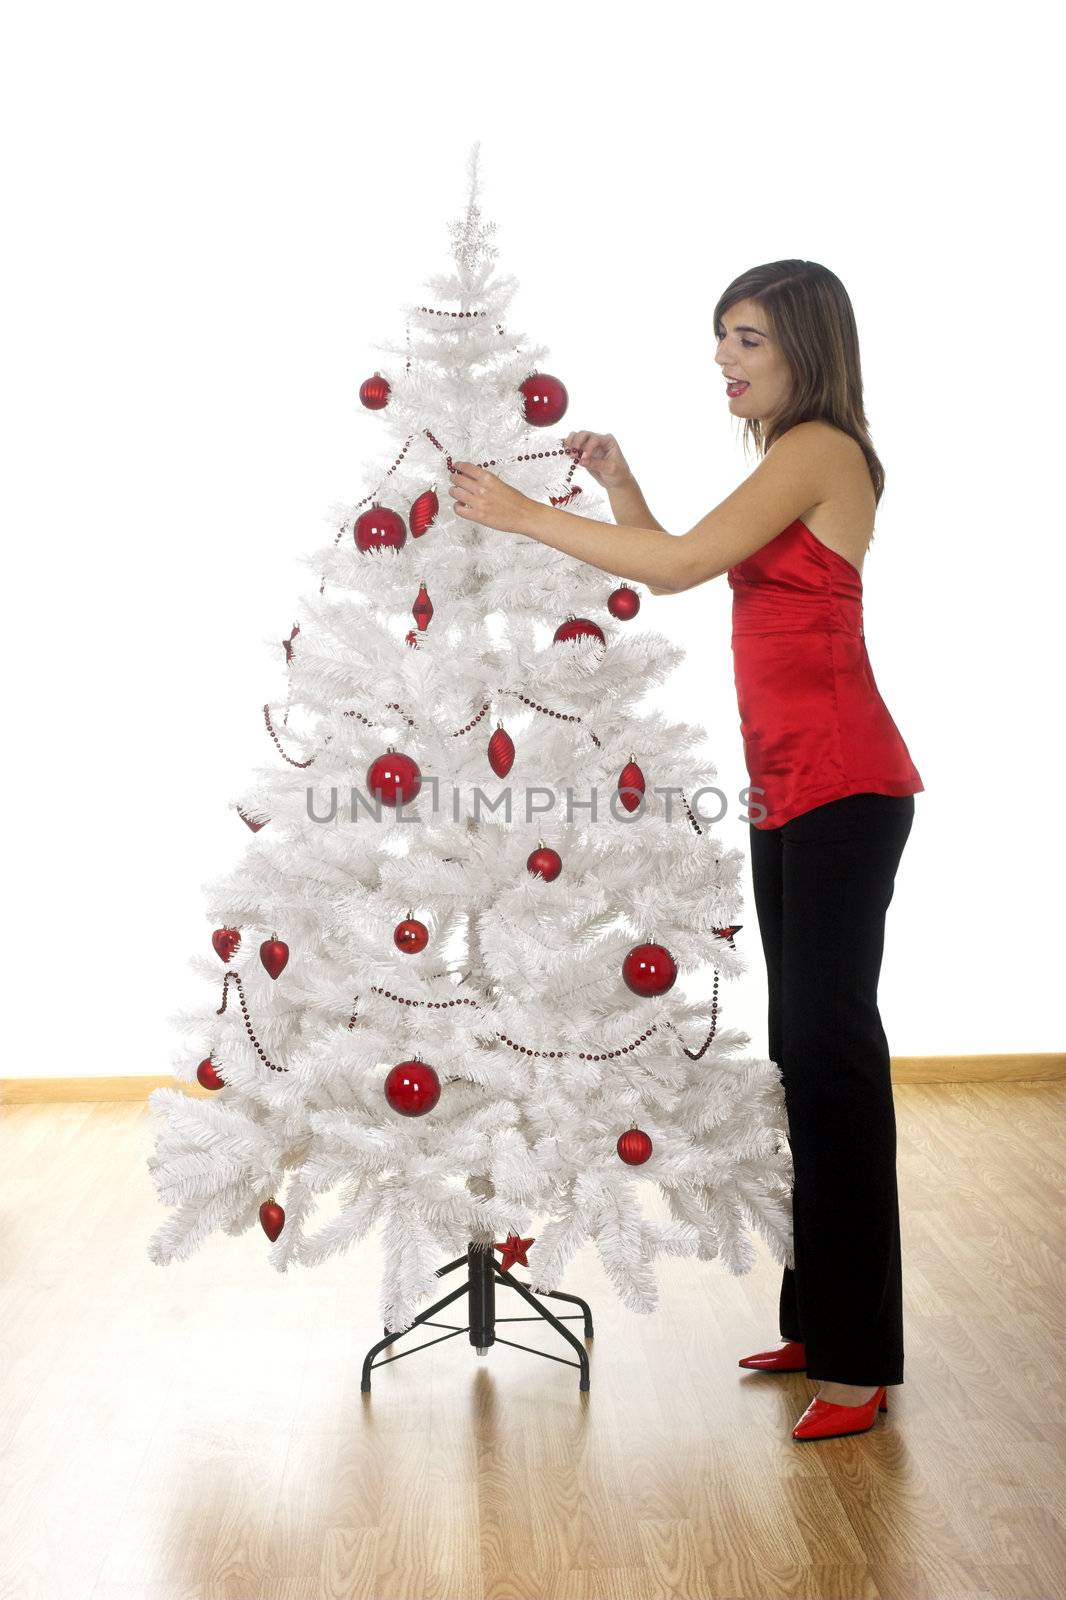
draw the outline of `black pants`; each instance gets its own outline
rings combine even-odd
[[[783,1267],[779,1309],[779,1334],[806,1344],[808,1378],[866,1386],[903,1382],[902,1275],[896,1165],[896,1130],[889,1048],[876,1003],[886,920],[897,868],[914,819],[915,799],[863,792],[818,806],[773,829],[749,828],[754,895],[768,974],[768,1049],[782,1076],[794,1175],[793,1200],[795,1268]]]

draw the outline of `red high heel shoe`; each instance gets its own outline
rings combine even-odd
[[[856,1406],[847,1406],[814,1398],[792,1431],[792,1437],[799,1440],[844,1436],[868,1431],[873,1426],[878,1411],[887,1412],[886,1386],[880,1386],[866,1403]]]
[[[738,1363],[740,1367],[769,1372],[790,1372],[806,1370],[806,1360],[805,1347],[802,1342],[787,1340],[776,1349],[759,1352],[741,1359]]]

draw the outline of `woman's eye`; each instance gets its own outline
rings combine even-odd
[[[741,340],[742,344],[746,347],[751,348],[757,347],[757,341],[747,340]]]

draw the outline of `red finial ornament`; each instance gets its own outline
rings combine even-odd
[[[509,735],[503,727],[502,723],[498,723],[496,731],[492,735],[488,744],[488,758],[495,775],[501,778],[509,773],[515,758],[515,746]]]
[[[621,771],[618,780],[619,799],[624,809],[632,814],[641,805],[641,798],[645,792],[645,776],[631,754],[628,762]]]
[[[434,613],[434,609],[424,582],[422,582],[415,602],[412,607],[412,614],[415,618],[420,631],[425,631]]]
[[[421,537],[434,522],[439,511],[438,497],[433,489],[428,489],[416,498],[411,507],[408,520],[412,537]]]

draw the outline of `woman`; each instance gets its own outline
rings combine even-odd
[[[804,1371],[821,1386],[791,1435],[801,1440],[864,1432],[886,1406],[885,1387],[903,1382],[902,1293],[895,1122],[888,1047],[876,1004],[886,915],[922,781],[874,682],[862,629],[862,567],[884,481],[864,415],[858,342],[851,302],[838,277],[818,263],[790,259],[754,268],[731,283],[714,310],[714,328],[729,407],[762,459],[753,474],[682,537],[670,536],[654,518],[613,436],[574,431],[565,445],[608,491],[618,528],[541,505],[476,465],[456,462],[450,493],[459,517],[533,538],[620,577],[643,582],[655,593],[676,593],[725,575],[733,592],[733,655],[750,796],[752,884],[769,979],[769,1054],[781,1070],[793,1160],[795,1269],[783,1268],[779,1307],[780,1346],[742,1359],[739,1365],[763,1371]]]

